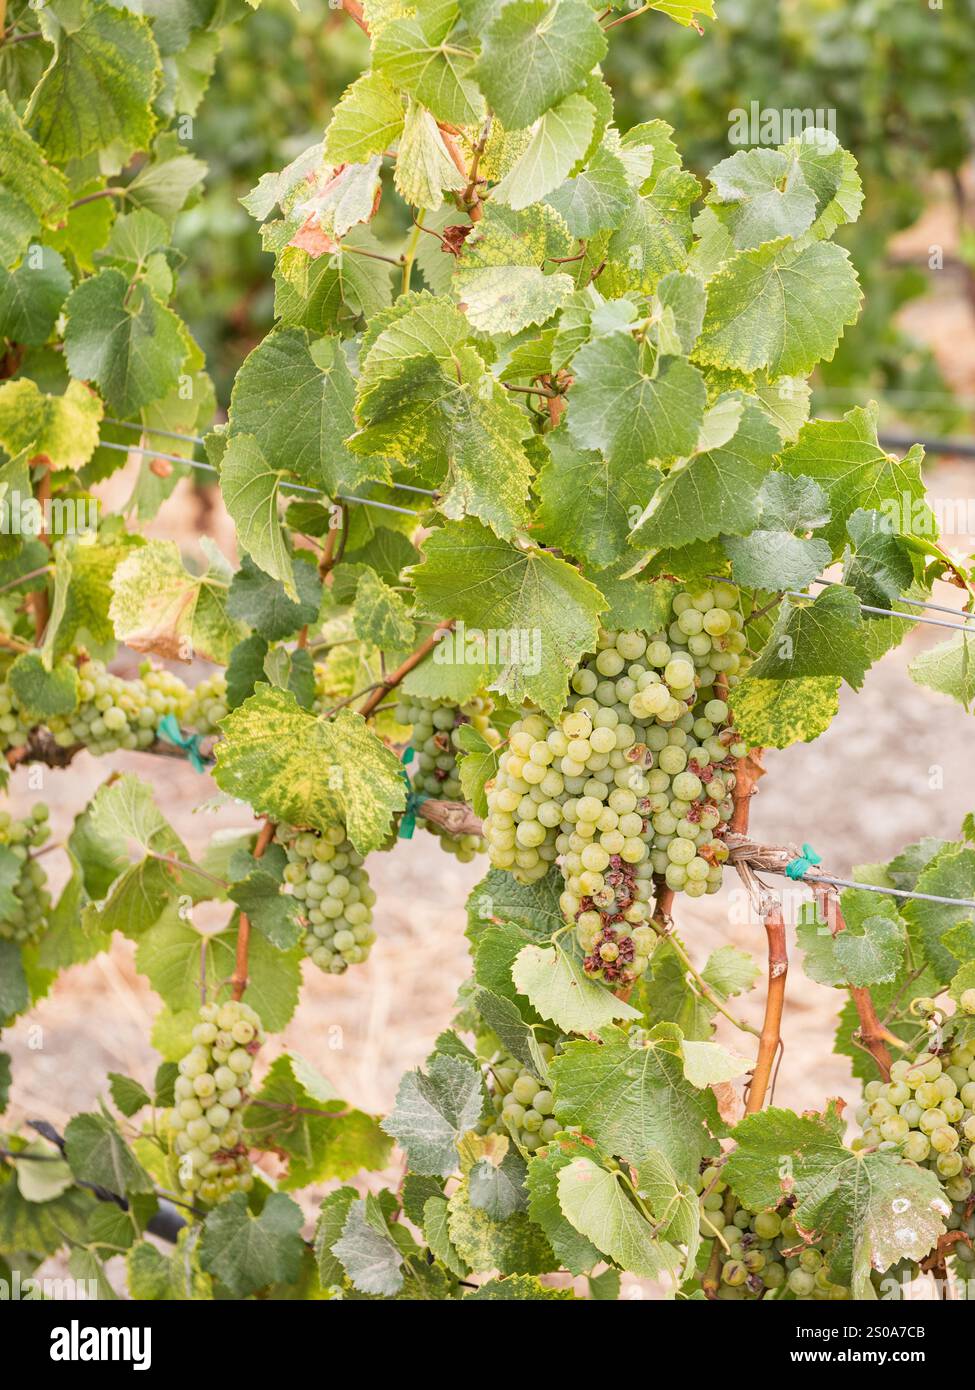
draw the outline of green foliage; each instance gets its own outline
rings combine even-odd
[[[545,1276],[587,1275],[592,1299],[617,1299],[625,1273],[696,1299],[707,1289],[717,1168],[750,1228],[787,1208],[835,1287],[872,1298],[879,1273],[927,1257],[945,1232],[949,1176],[894,1147],[845,1146],[839,1117],[766,1110],[727,1130],[715,1093],[755,1069],[750,1027],[746,1055],[714,1039],[715,1022],[760,975],[750,955],[725,945],[703,962],[666,924],[672,880],[699,897],[726,857],[734,760],[822,734],[849,688],[911,628],[906,615],[947,574],[972,592],[973,576],[941,548],[924,495],[919,445],[898,458],[878,442],[876,406],[810,420],[810,373],[841,367],[863,299],[858,258],[832,238],[857,220],[864,200],[855,158],[828,131],[808,130],[702,163],[694,135],[659,118],[634,126],[603,76],[613,22],[582,0],[364,6],[363,33],[327,28],[347,90],[312,96],[296,36],[318,41],[322,14],[237,6],[57,0],[6,10],[0,105],[0,500],[49,501],[54,524],[6,530],[0,548],[0,747],[11,767],[90,753],[182,754],[263,824],[191,851],[157,807],[148,775],[110,774],[57,847],[67,866],[53,907],[38,852],[49,812],[0,816],[0,1023],[24,1013],[69,966],[90,960],[122,933],[161,1004],[151,1037],[164,1062],[154,1078],[109,1073],[106,1101],[66,1123],[63,1151],[5,1132],[0,1157],[0,1257],[34,1265],[58,1252],[108,1295],[105,1260],[124,1253],[129,1293],[139,1299],[535,1300],[574,1297]],[[442,827],[425,801],[463,798],[496,834],[512,872],[492,868],[467,903],[473,968],[452,1027],[402,1080],[389,1115],[366,1114],[295,1052],[257,1056],[264,1032],[281,1033],[301,1003],[302,965],[336,974],[365,960],[383,925],[362,861],[421,821],[470,859],[483,841],[465,806]],[[844,929],[805,917],[796,933],[812,980],[874,1001],[888,1042],[947,1029],[955,1058],[973,1041],[975,850],[967,839],[920,841],[843,897]],[[193,465],[203,437],[241,558],[140,535]],[[228,310],[220,250],[235,236],[265,280],[261,327],[232,313],[247,354],[191,334],[209,287]],[[975,696],[965,635],[913,660],[914,679],[969,706]],[[124,463],[137,441],[134,489],[118,515],[99,513],[84,539],[57,523]],[[294,121],[269,70],[266,91],[239,91],[235,57],[279,51],[308,105]],[[162,1197],[176,1188],[196,1195],[171,1255],[145,1239]],[[586,958],[566,917],[599,916],[603,869],[613,878],[613,937]],[[215,668],[192,687],[150,659],[131,680],[107,669],[118,649]],[[848,1004],[836,1042],[863,1076],[884,1056]],[[181,118],[196,113],[227,166],[201,196],[206,167],[182,145]],[[711,5],[662,0],[643,17],[654,34],[713,18]],[[639,723],[646,746],[604,737],[659,693],[663,714]],[[622,924],[641,937],[641,973],[614,966]],[[677,860],[710,796],[715,804],[692,871]],[[352,1181],[316,1195],[315,1235],[290,1191]],[[264,118],[259,169],[232,164]],[[407,1160],[402,1182],[387,1184],[394,1142]],[[202,96],[226,42],[211,116]],[[216,426],[211,368],[218,374],[227,422]],[[297,128],[325,129],[322,142],[297,150]],[[0,1053],[0,1108],[11,1086],[9,1058]],[[230,177],[251,220],[224,200]],[[809,591],[834,563],[839,582]],[[409,736],[417,780],[399,755]]]

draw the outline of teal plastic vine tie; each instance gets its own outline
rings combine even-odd
[[[802,880],[813,866],[822,862],[820,857],[811,847],[808,843],[803,843],[801,855],[791,860],[785,868],[786,876],[794,880]]]
[[[156,732],[158,737],[186,750],[191,764],[198,773],[205,773],[209,764],[200,751],[200,735],[183,733],[174,714],[168,714],[160,720]]]
[[[426,794],[415,790],[406,770],[407,766],[412,762],[415,755],[415,749],[409,745],[404,751],[401,757],[401,761],[404,765],[400,773],[407,790],[406,806],[401,820],[398,834],[399,838],[409,839],[413,837],[416,826],[417,813],[424,802],[431,798]]]

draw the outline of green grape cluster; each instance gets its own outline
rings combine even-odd
[[[178,1177],[182,1190],[212,1204],[238,1190],[249,1191],[254,1182],[241,1122],[256,1053],[265,1038],[259,1016],[245,1002],[203,1005],[192,1035],[194,1045],[178,1064],[179,1074],[174,1084],[175,1105],[168,1117],[174,1151],[178,1158]]]
[[[514,724],[495,779],[488,791],[487,839],[491,862],[525,883],[540,879],[556,860],[566,881],[560,904],[567,918],[575,920],[588,972],[617,986],[629,983],[645,970],[654,939],[650,923],[655,878],[694,897],[719,891],[728,850],[720,835],[733,814],[734,760],[748,752],[731,725],[729,707],[721,692],[739,678],[745,641],[735,589],[720,583],[710,590],[679,592],[673,600],[671,626],[648,638],[640,632],[603,632],[594,655],[585,659],[571,676],[568,705],[556,724],[534,712]]]
[[[928,1050],[911,1058],[900,1058],[892,1064],[889,1082],[871,1081],[865,1085],[863,1103],[855,1113],[863,1133],[852,1141],[853,1150],[876,1147],[899,1152],[904,1158],[933,1171],[941,1181],[952,1210],[947,1222],[948,1229],[962,1231],[966,1237],[975,1239],[975,1042],[958,1042],[940,1054]],[[966,1274],[975,1274],[975,1250],[967,1238],[953,1245],[953,1255],[959,1266],[967,1266]]]
[[[491,701],[485,697],[475,697],[460,706],[444,700],[431,700],[418,697],[405,700],[396,706],[395,717],[398,723],[412,726],[410,745],[416,751],[414,789],[432,798],[450,801],[462,799],[463,791],[459,777],[457,732],[463,725],[470,724],[493,746],[500,740],[490,721]],[[455,855],[462,862],[469,862],[487,847],[484,837],[470,834],[458,836],[423,818],[421,813],[416,824],[435,834],[444,850]]]
[[[739,1204],[720,1177],[720,1171],[706,1166],[698,1181],[701,1211],[700,1228],[703,1239],[717,1238],[721,1273],[717,1297],[722,1300],[758,1300],[770,1295],[776,1298],[789,1297],[798,1301],[840,1301],[850,1299],[850,1289],[832,1281],[821,1244],[809,1240],[797,1227],[787,1198],[775,1211],[751,1212]]]
[[[300,905],[300,914],[305,930],[304,945],[306,953],[320,968],[334,974],[344,973],[348,966],[365,961],[376,938],[372,911],[376,898],[363,865],[363,858],[347,839],[343,828],[335,827],[320,833],[280,824],[275,833],[275,840],[284,847],[289,861],[283,873],[287,888]]]
[[[227,691],[227,680],[225,674],[217,673],[199,682],[190,692],[185,711],[184,718],[186,725],[195,732],[204,736],[219,733],[219,722],[228,714]]]
[[[11,889],[18,906],[0,916],[0,938],[22,944],[36,941],[45,927],[51,905],[51,898],[47,890],[47,878],[41,863],[30,855],[50,838],[49,809],[44,803],[35,803],[28,817],[16,819],[8,811],[0,811],[0,846],[19,863],[19,874]]]
[[[20,748],[27,744],[29,735],[36,722],[21,710],[8,683],[4,680],[0,685],[0,751],[5,752],[10,749]]]
[[[154,741],[159,720],[170,713],[180,720],[184,716],[189,698],[188,688],[179,677],[146,661],[141,665],[139,678],[128,681],[109,672],[102,661],[87,659],[79,663],[79,703],[73,714],[49,718],[46,723],[58,746],[69,748],[81,744],[96,756],[121,750],[147,749]]]
[[[479,1126],[479,1132],[509,1133],[523,1150],[532,1152],[551,1140],[563,1127],[553,1118],[554,1104],[553,1093],[514,1057],[506,1056],[490,1066],[490,1076],[493,1082],[491,1099],[495,1118]],[[540,1044],[540,1052],[547,1063],[555,1055],[550,1044]]]

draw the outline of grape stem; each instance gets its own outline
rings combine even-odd
[[[453,629],[455,620],[451,619],[437,625],[428,637],[399,667],[376,684],[359,711],[363,718],[368,718],[389,693],[400,684],[405,677],[428,656],[443,634]]]
[[[248,958],[250,934],[250,922],[246,913],[241,912],[236,946],[235,967],[231,980],[233,1000],[238,1001],[242,998],[248,983]],[[272,821],[265,821],[258,835],[254,851],[255,860],[262,858],[274,834],[275,826]]]

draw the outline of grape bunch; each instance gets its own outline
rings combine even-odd
[[[108,672],[103,662],[86,658],[79,663],[79,703],[73,714],[48,718],[46,724],[58,745],[67,749],[82,743],[95,756],[122,750],[146,749],[155,741],[157,724],[165,715],[172,714],[181,719],[185,713],[189,698],[188,688],[178,676],[147,661],[142,663],[138,679],[127,680]]]
[[[242,1116],[256,1052],[265,1038],[258,1014],[244,1002],[229,1002],[221,1005],[207,1004],[202,1007],[192,1034],[194,1047],[180,1060],[174,1088],[175,1104],[169,1117],[181,1188],[188,1194],[196,1194],[209,1204],[220,1200],[238,1190],[247,1191],[254,1185],[247,1147],[243,1139]]]
[[[8,811],[0,811],[0,848],[19,862],[19,874],[11,890],[18,907],[0,914],[0,938],[22,944],[35,942],[45,927],[51,905],[51,898],[47,890],[47,878],[41,863],[30,855],[48,840],[50,833],[48,806],[36,802],[27,818],[16,819]]]
[[[377,898],[363,866],[363,858],[347,839],[343,827],[334,827],[322,833],[279,824],[274,837],[286,850],[288,863],[284,870],[285,884],[299,904],[300,916],[305,929],[304,945],[306,953],[322,970],[340,975],[351,965],[365,961],[376,938],[371,912]]]
[[[745,641],[735,590],[722,584],[700,592],[680,591],[673,600],[671,626],[649,638],[638,632],[603,632],[594,655],[585,659],[571,677],[568,705],[556,724],[534,712],[514,724],[494,782],[489,789],[486,828],[491,863],[527,883],[543,877],[556,860],[566,881],[560,907],[575,922],[588,973],[617,986],[629,983],[644,970],[655,938],[650,925],[654,878],[693,897],[718,891],[728,851],[720,835],[733,814],[734,762],[748,751],[733,729],[728,705],[721,692],[738,678]]]
[[[227,693],[227,680],[225,674],[217,673],[199,682],[190,692],[184,714],[184,721],[189,728],[203,736],[219,733],[219,722],[228,714]]]
[[[493,1119],[478,1126],[479,1133],[497,1132],[510,1134],[522,1149],[531,1152],[548,1142],[563,1128],[553,1117],[554,1103],[552,1092],[515,1058],[506,1055],[489,1067],[493,1083],[491,1100],[495,1115]],[[540,1051],[546,1062],[554,1056],[554,1049],[548,1044],[540,1044]]]
[[[869,1147],[898,1151],[904,1158],[933,1171],[941,1181],[952,1210],[947,1222],[949,1230],[962,1231],[966,1237],[951,1247],[954,1258],[972,1273],[975,1255],[970,1239],[975,1238],[975,1076],[975,1042],[957,1042],[940,1055],[928,1050],[910,1058],[900,1058],[891,1065],[890,1082],[870,1081],[865,1086],[863,1103],[855,1113],[863,1133],[852,1141],[853,1150]]]
[[[791,1213],[790,1199],[785,1199],[776,1210],[753,1213],[739,1204],[719,1175],[720,1171],[706,1166],[697,1183],[701,1195],[701,1236],[717,1240],[721,1272],[717,1297],[722,1300],[758,1300],[771,1293],[775,1298],[790,1297],[798,1301],[840,1301],[850,1299],[850,1289],[832,1281],[822,1246],[801,1233]]]
[[[416,774],[413,780],[414,789],[432,798],[451,801],[461,799],[463,791],[459,777],[457,730],[468,723],[493,746],[500,740],[490,721],[491,702],[486,697],[476,697],[459,706],[446,701],[417,698],[403,701],[396,706],[395,717],[398,723],[412,725],[410,745],[416,752]],[[421,811],[416,824],[435,834],[444,850],[455,855],[462,862],[469,862],[487,847],[483,836],[468,834],[456,836],[440,826],[423,819]]]
[[[5,752],[10,749],[20,748],[27,744],[30,731],[36,725],[36,720],[30,718],[21,710],[8,683],[5,679],[0,685],[0,752]]]

